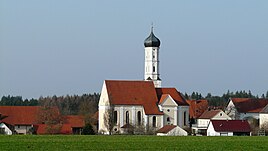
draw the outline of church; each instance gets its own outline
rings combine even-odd
[[[153,27],[149,36],[144,40],[145,55],[144,80],[105,80],[102,87],[101,94],[98,106],[99,106],[99,133],[106,134],[119,134],[131,132],[132,133],[136,133],[141,130],[143,131],[147,131],[151,130],[156,131],[167,125],[172,125],[184,128],[189,126],[189,106],[179,91],[174,88],[161,87],[161,80],[159,72],[159,60],[160,40],[153,34]]]

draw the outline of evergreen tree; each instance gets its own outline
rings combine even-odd
[[[87,124],[83,127],[82,134],[83,135],[95,135],[95,133],[91,124],[87,123],[89,124]]]

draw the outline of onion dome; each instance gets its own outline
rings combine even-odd
[[[152,29],[151,32],[149,36],[145,39],[144,44],[145,47],[159,47],[160,45],[160,41],[154,34]]]

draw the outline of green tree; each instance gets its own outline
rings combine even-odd
[[[82,134],[83,135],[95,135],[95,133],[91,124],[89,123],[88,123],[83,127]]]

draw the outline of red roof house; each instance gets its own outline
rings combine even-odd
[[[208,108],[208,101],[206,100],[186,100],[189,105],[189,110],[190,118],[194,118],[195,119],[197,118],[205,112]]]
[[[188,134],[187,132],[178,126],[174,125],[165,125],[165,126],[158,130],[157,133],[158,136],[187,136]]]
[[[233,119],[246,119],[251,117],[257,119],[259,119],[259,114],[268,103],[268,99],[262,99],[244,98],[230,98],[227,106],[225,110],[226,113]]]
[[[249,123],[245,120],[211,120],[211,122],[209,124],[207,132],[207,136],[228,136],[239,135],[237,136],[244,135],[250,135],[251,129]]]

